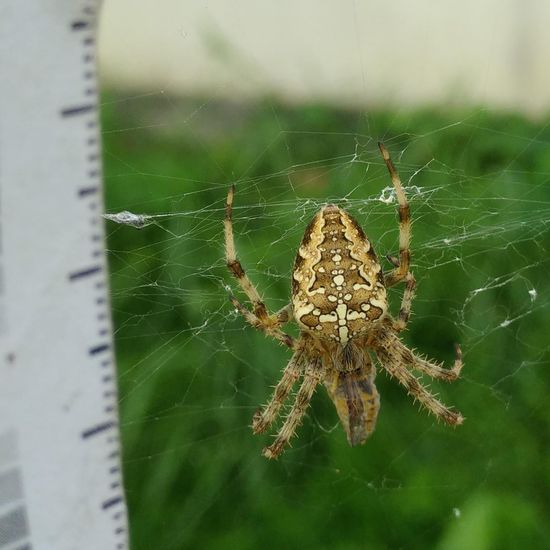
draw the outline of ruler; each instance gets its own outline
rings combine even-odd
[[[126,510],[121,476],[116,385],[104,242],[100,142],[95,57],[96,22],[99,3],[92,0],[2,0],[0,7],[0,249],[0,550],[45,549],[84,549],[103,550],[127,548]]]

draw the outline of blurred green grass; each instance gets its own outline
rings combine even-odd
[[[352,112],[318,106],[288,108],[269,100],[254,106],[107,93],[102,108],[107,212],[129,211],[156,216],[152,224],[140,230],[107,222],[108,242],[119,379],[124,465],[133,549],[228,548],[370,548],[506,549],[550,547],[550,514],[549,315],[550,127],[509,114],[438,112]],[[378,138],[387,142],[404,182],[422,189],[411,197],[413,216],[413,265],[420,287],[404,342],[434,358],[451,361],[453,341],[462,342],[466,364],[463,380],[447,386],[434,384],[444,401],[459,408],[468,420],[456,431],[437,424],[381,372],[377,380],[382,406],[376,433],[362,448],[349,448],[324,389],[320,388],[292,447],[278,462],[268,462],[259,455],[269,437],[254,437],[249,428],[252,413],[268,396],[290,354],[250,328],[230,310],[223,284],[235,285],[224,268],[222,222],[227,184],[237,181],[235,232],[241,260],[273,310],[288,301],[292,260],[306,223],[322,202],[336,201],[353,212],[376,244],[379,255],[394,251],[397,243],[395,208],[376,199],[390,183],[375,148]],[[399,292],[390,295],[395,308]]]

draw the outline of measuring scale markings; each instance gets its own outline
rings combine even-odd
[[[103,270],[103,266],[98,265],[87,268],[82,270],[73,272],[68,274],[69,280],[73,281],[99,273]]]
[[[2,307],[0,383],[0,433],[15,433],[19,449],[15,473],[0,469],[0,483],[8,484],[19,475],[22,489],[17,499],[4,504],[0,498],[0,550],[32,548],[124,550],[128,548],[125,505],[121,472],[116,379],[113,352],[102,217],[101,164],[95,60],[96,3],[70,0],[5,0],[0,11],[0,60],[4,77],[11,85],[0,90],[0,231],[3,276]],[[0,436],[0,459],[10,445]]]
[[[76,115],[84,114],[92,112],[96,109],[96,104],[90,104],[86,105],[79,106],[66,108],[61,111],[61,117],[68,117]]]

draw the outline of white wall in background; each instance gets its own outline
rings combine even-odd
[[[443,103],[484,105],[517,109],[532,114],[550,111],[550,0],[193,0],[104,0],[100,34],[100,61],[103,83],[136,91],[166,92],[235,98],[268,94],[295,102],[321,99],[339,104],[361,106],[386,103],[403,106]]]

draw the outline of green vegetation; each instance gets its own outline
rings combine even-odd
[[[290,109],[271,102],[253,106],[110,96],[104,97],[103,120],[107,210],[158,215],[142,230],[107,222],[108,242],[119,375],[125,474],[133,545],[136,550],[300,548],[337,550],[401,548],[454,550],[548,548],[550,543],[550,408],[549,311],[550,127],[509,115],[427,112],[345,112],[318,106]],[[323,201],[338,201],[358,218],[381,255],[395,251],[397,240],[395,205],[376,200],[390,182],[376,150],[376,139],[384,139],[405,182],[410,188],[413,223],[413,262],[419,289],[405,343],[436,359],[451,361],[453,342],[462,342],[466,364],[463,379],[450,385],[432,383],[444,401],[459,408],[468,420],[456,430],[438,424],[414,404],[399,385],[380,372],[377,381],[382,403],[376,434],[363,447],[350,449],[324,389],[320,388],[292,446],[277,462],[268,462],[259,454],[269,437],[252,435],[249,425],[254,410],[266,401],[290,353],[247,326],[231,310],[222,284],[236,286],[224,269],[222,221],[227,184],[237,182],[235,229],[241,260],[273,310],[287,302],[292,261],[307,221]],[[391,294],[392,307],[399,306],[399,289]]]

